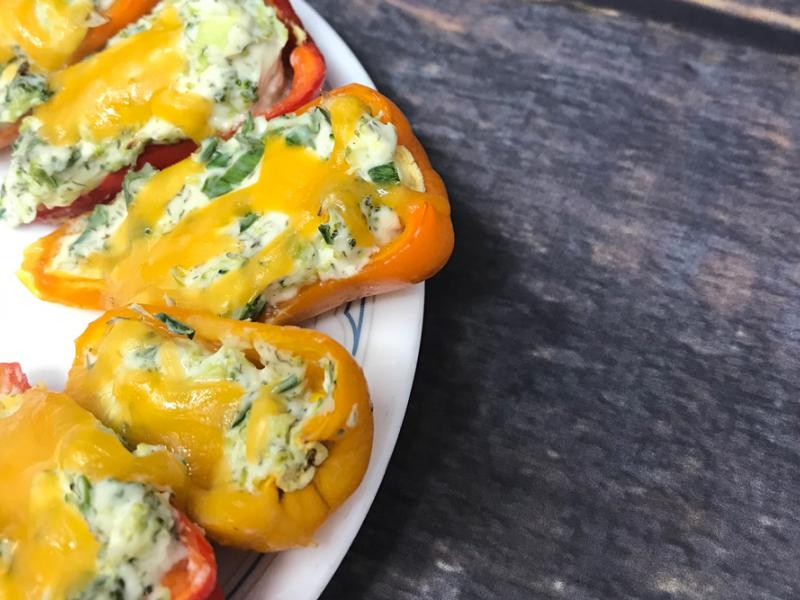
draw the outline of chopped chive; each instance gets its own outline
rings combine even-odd
[[[248,112],[240,130],[241,134],[246,136],[253,132],[255,128],[255,124],[254,119],[252,113]]]
[[[326,243],[331,245],[336,237],[338,230],[331,228],[330,224],[321,224],[318,228]]]
[[[273,386],[272,392],[276,394],[283,393],[290,390],[294,388],[300,384],[300,379],[294,374],[292,374],[274,387]]]
[[[165,313],[161,312],[154,315],[154,317],[163,322],[171,333],[178,335],[186,335],[191,341],[195,334],[195,330],[187,325],[177,320]]]
[[[82,512],[86,510],[91,506],[91,484],[85,476],[81,474],[73,480],[70,486],[74,502]]]
[[[209,160],[206,165],[210,168],[225,167],[228,163],[231,157],[229,155],[222,152],[216,152]]]
[[[84,230],[76,240],[72,244],[73,248],[81,244],[88,238],[90,234],[99,228],[108,225],[108,210],[106,205],[98,204],[94,208],[87,219],[86,226]]]
[[[252,212],[245,215],[239,222],[239,229],[240,233],[246,231],[260,216],[256,213],[252,213]]]
[[[30,172],[33,178],[39,183],[44,185],[45,184],[52,188],[58,188],[58,182],[55,176],[45,171],[44,169],[37,165],[32,165],[30,168]]]
[[[220,138],[213,137],[204,141],[202,145],[201,151],[199,157],[201,162],[208,163],[215,154],[220,142]]]
[[[243,309],[239,318],[241,320],[252,320],[257,318],[262,312],[266,304],[266,299],[260,295],[257,295],[248,302]]]
[[[205,182],[203,186],[203,192],[210,198],[215,198],[221,196],[230,192],[253,172],[260,162],[264,149],[263,145],[259,144],[252,149],[243,154],[221,175],[209,177]]]
[[[244,422],[248,416],[250,412],[252,405],[248,405],[244,410],[239,413],[231,425],[231,428],[235,428]]]
[[[153,166],[147,163],[138,170],[129,170],[123,179],[122,190],[125,200],[128,207],[134,199],[138,190],[138,184],[153,176],[158,171]]]

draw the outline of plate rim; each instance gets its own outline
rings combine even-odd
[[[381,438],[376,434],[373,440],[372,454],[367,472],[358,489],[334,514],[315,536],[320,544],[314,548],[299,548],[271,555],[261,555],[246,571],[230,600],[317,600],[340,566],[362,526],[375,499],[386,472],[404,421],[418,362],[424,315],[425,284],[422,282],[397,292],[369,298],[373,307],[372,322],[380,324],[395,318],[398,312],[405,314],[407,333],[406,362],[410,361],[410,368],[392,397],[393,411],[392,422]],[[291,0],[304,25],[321,50],[328,67],[326,82],[337,88],[352,82],[378,88],[358,58],[341,36],[306,0]],[[282,576],[285,569],[292,570],[287,563],[305,561],[304,555],[320,550],[333,541],[329,538],[334,531],[337,535],[335,547],[330,550],[327,562],[308,557],[308,578],[304,578],[306,588],[299,590]],[[357,351],[356,356],[365,372],[369,375],[370,357],[365,348],[370,343],[368,339],[362,342],[363,355]],[[256,570],[259,563],[266,556],[268,562],[260,573]],[[368,375],[368,382],[372,393],[373,384]],[[376,433],[379,427],[378,417],[376,413]]]

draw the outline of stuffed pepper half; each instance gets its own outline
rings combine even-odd
[[[184,465],[164,449],[143,446],[131,454],[116,436],[67,396],[29,387],[17,364],[1,364],[0,369],[0,499],[0,597],[10,599],[94,600],[99,599],[134,600],[205,600],[215,592],[216,566],[213,551],[200,530],[170,503],[169,490],[185,491],[187,483]]]
[[[20,277],[34,293],[44,299],[87,308],[109,308],[135,302],[198,308],[226,317],[295,323],[358,297],[396,289],[429,278],[445,264],[454,244],[447,193],[405,118],[391,102],[373,90],[360,86],[350,86],[332,92],[296,113],[270,120],[250,119],[232,139],[210,138],[191,158],[160,172],[146,168],[129,176],[123,191],[111,204],[96,207],[91,214],[70,221],[27,249]]]
[[[118,193],[127,167],[149,163],[161,168],[188,156],[195,148],[194,143],[208,136],[228,134],[242,122],[249,111],[271,114],[295,108],[319,92],[324,76],[324,62],[315,47],[299,25],[285,0],[273,3],[263,0],[161,0],[150,13],[113,36],[105,49],[50,77],[52,96],[23,120],[12,154],[11,166],[0,191],[0,218],[13,226],[42,217],[53,218],[77,213]]]
[[[189,515],[218,542],[260,551],[273,551],[312,543],[315,530],[356,488],[364,475],[371,453],[373,421],[366,383],[359,367],[342,346],[316,331],[228,320],[201,313],[172,308],[162,309],[137,306],[104,314],[76,341],[76,357],[67,382],[68,393],[131,444],[149,444],[167,447],[186,460],[190,473]]]
[[[3,0],[0,4],[0,149],[10,144],[17,135],[17,122],[33,108],[49,99],[54,92],[48,76],[84,56],[101,48],[109,38],[121,29],[144,15],[156,4],[157,0]]]

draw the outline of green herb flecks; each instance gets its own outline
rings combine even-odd
[[[258,99],[258,85],[252,81],[237,79],[235,83],[240,92],[243,99],[249,103],[255,103]]]
[[[399,174],[393,162],[382,165],[369,169],[368,175],[373,182],[379,184],[396,184],[400,183],[400,179]]]
[[[243,123],[242,124],[238,135],[244,136],[248,136],[254,131],[255,127],[255,121],[252,114],[248,112]]]
[[[40,166],[34,163],[29,167],[31,176],[38,184],[55,189],[59,185],[58,181],[53,174],[47,172]]]
[[[171,333],[178,335],[184,335],[190,339],[193,339],[195,334],[195,330],[189,326],[174,318],[164,312],[153,315],[159,320],[163,322]]]
[[[332,144],[333,138],[330,116],[323,108],[316,108],[299,116],[290,115],[273,120],[271,132],[283,136],[288,146],[296,146],[309,148],[315,151],[319,150],[316,145],[321,141],[327,141]],[[327,136],[320,136],[324,129],[329,132]]]
[[[83,512],[89,509],[91,505],[91,485],[89,481],[85,476],[81,474],[74,479],[70,484],[70,493],[69,500],[72,502]]]
[[[231,428],[235,428],[242,424],[246,420],[249,415],[251,409],[251,405],[249,405],[238,414],[231,425]]]
[[[259,217],[258,213],[251,213],[253,212],[247,214],[239,220],[239,232],[242,233],[252,226]]]
[[[320,224],[318,228],[323,238],[328,245],[332,245],[338,233],[338,229],[332,228],[330,224]]]
[[[215,198],[231,192],[249,176],[254,172],[260,161],[263,155],[264,149],[263,144],[254,144],[253,148],[240,155],[235,161],[222,175],[212,176],[205,181],[202,191],[210,198]]]
[[[240,320],[252,320],[257,318],[263,311],[266,304],[266,298],[259,294],[250,300],[243,309],[239,317]]]
[[[213,137],[205,140],[202,144],[199,156],[198,157],[200,161],[207,164],[215,157],[219,156],[217,150],[221,142],[220,138]]]
[[[156,173],[156,169],[148,163],[138,170],[132,170],[127,173],[123,181],[122,190],[125,200],[127,206],[131,206],[130,205],[146,180]]]
[[[94,208],[88,217],[85,228],[78,238],[73,242],[72,247],[74,248],[81,245],[90,235],[98,229],[107,226],[109,222],[108,209],[106,205],[98,204]]]
[[[284,393],[296,387],[300,384],[300,380],[296,374],[292,374],[274,387],[273,386],[272,392],[276,394]]]

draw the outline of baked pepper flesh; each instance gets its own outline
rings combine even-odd
[[[167,447],[185,460],[191,476],[188,513],[214,539],[225,544],[265,552],[310,544],[317,527],[356,489],[364,474],[371,454],[373,423],[367,386],[360,368],[341,346],[323,334],[310,330],[229,320],[198,312],[174,308],[136,307],[110,311],[94,322],[76,342],[76,357],[68,378],[67,392],[132,445],[143,443]]]
[[[285,101],[300,93],[296,87],[303,85],[307,95],[319,92],[324,76],[324,62],[312,42],[294,20],[285,25],[280,16],[292,9],[279,2],[280,10],[265,0],[161,0],[150,13],[110,38],[105,49],[49,77],[51,96],[22,121],[7,175],[0,190],[0,219],[14,226],[41,217],[60,218],[108,200],[119,191],[126,168],[151,162],[162,168],[189,155],[197,142],[210,135],[228,134],[238,126],[249,111],[272,114],[274,106],[288,110]],[[291,61],[298,52],[305,60]],[[309,70],[316,75],[301,76]]]
[[[179,460],[164,449],[142,447],[132,454],[117,437],[68,396],[29,386],[18,364],[1,364],[0,373],[0,484],[4,492],[0,498],[0,597],[11,599],[110,599],[133,600],[169,597],[173,600],[206,600],[215,589],[216,565],[213,551],[200,530],[169,502],[171,489],[183,496],[188,484],[185,468]]]
[[[156,4],[157,0],[74,0],[68,3],[61,0],[4,0],[0,5],[0,148],[10,144],[16,136],[18,120],[36,106],[46,101],[54,93],[48,76],[84,56],[101,48],[109,38],[122,28],[144,15]]]
[[[73,219],[27,249],[20,277],[35,294],[43,299],[86,308],[105,309],[135,302],[174,305],[238,319],[260,319],[275,323],[298,322],[359,297],[398,289],[434,275],[448,259],[454,243],[447,192],[406,120],[394,104],[374,90],[353,84],[324,95],[294,114],[270,120],[250,119],[232,139],[209,138],[192,157],[160,172],[146,169],[129,176],[124,190],[110,205],[97,207],[92,214]]]

